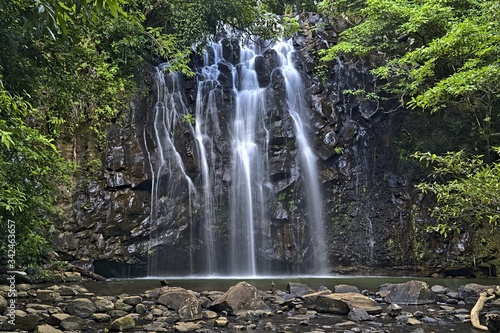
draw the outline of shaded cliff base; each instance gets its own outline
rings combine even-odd
[[[406,266],[389,266],[379,267],[357,266],[332,266],[329,275],[334,276],[352,276],[409,277],[455,278],[494,278],[498,276],[498,270],[496,266],[492,264],[483,266],[471,267],[436,267],[416,266],[412,267]],[[93,267],[93,271],[98,274],[110,278],[134,278],[147,276],[147,265],[143,264],[134,264],[120,263],[103,260],[94,261]],[[294,274],[267,274],[271,276],[294,276]],[[314,276],[306,273],[302,274],[297,274],[296,276]],[[174,274],[167,274],[163,276],[177,276]]]
[[[400,266],[368,267],[360,266],[353,267],[345,266],[339,266],[333,267],[332,271],[333,275],[337,274],[344,275],[380,276],[397,276],[401,277],[405,276],[420,277],[447,278],[472,278],[497,277],[497,271],[495,265],[489,266],[475,267],[449,267],[445,268],[437,267],[415,266],[416,267]]]

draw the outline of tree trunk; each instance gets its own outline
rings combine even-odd
[[[486,331],[488,331],[488,327],[480,324],[479,315],[484,306],[487,301],[492,299],[496,297],[495,293],[498,292],[499,288],[497,286],[497,290],[489,289],[485,291],[481,292],[479,298],[474,306],[471,311],[471,322],[474,328]]]

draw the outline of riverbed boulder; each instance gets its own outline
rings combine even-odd
[[[366,312],[365,310],[358,308],[353,308],[348,314],[349,321],[350,320],[356,322],[364,321],[368,321],[372,319],[373,317]]]
[[[314,293],[315,291],[305,284],[293,282],[289,282],[286,287],[286,292],[292,295],[296,296],[300,296]]]
[[[128,312],[123,310],[116,310],[116,309],[108,312],[109,315],[113,318],[117,318],[125,316],[129,313]]]
[[[96,308],[96,312],[106,312],[115,309],[115,305],[114,304],[111,300],[105,298],[99,297],[101,298],[97,298],[94,302],[94,304]]]
[[[64,332],[52,326],[45,324],[42,325],[40,325],[35,328],[34,333],[62,333]]]
[[[198,323],[188,322],[177,322],[173,327],[176,331],[181,332],[190,332],[195,331],[201,328],[201,327]]]
[[[137,304],[135,308],[135,312],[139,314],[143,314],[147,313],[148,309],[147,308],[144,304],[140,303],[142,304]]]
[[[65,319],[66,319],[71,316],[72,315],[70,315],[66,313],[55,313],[51,315],[50,316],[50,317],[46,319],[46,323],[50,325],[57,326]]]
[[[134,328],[135,326],[135,321],[133,317],[128,315],[116,319],[110,324],[109,329],[111,331],[121,331]]]
[[[115,303],[115,307],[118,311],[119,310],[127,312],[131,312],[134,307],[131,305],[125,303],[123,299],[118,299]]]
[[[226,327],[228,325],[228,321],[227,317],[220,317],[215,320],[214,325],[217,327]]]
[[[135,306],[142,302],[142,297],[140,296],[128,296],[123,299],[123,301],[124,303],[130,305]]]
[[[484,285],[473,283],[468,283],[470,284],[463,285],[458,288],[458,298],[464,300],[466,304],[467,304],[471,305],[476,303],[479,297],[480,293],[486,290],[491,289],[495,289],[495,285]]]
[[[167,332],[168,323],[166,322],[154,321],[154,322],[144,325],[143,328],[145,330],[148,332]]]
[[[61,296],[60,293],[57,292],[53,290],[37,290],[37,298],[41,300],[42,301],[52,301]]]
[[[332,293],[328,291],[322,291],[302,296],[304,300],[303,306],[318,312],[346,315],[353,309],[362,309],[369,314],[377,314],[382,312],[382,307],[372,299],[359,293]]]
[[[385,297],[385,301],[389,303],[406,304],[415,304],[413,305],[428,304],[435,303],[436,298],[434,294],[430,289],[427,283],[420,281],[412,280],[405,283],[393,284],[388,283],[380,286],[380,290],[388,292]]]
[[[349,292],[360,293],[360,291],[358,287],[350,285],[344,284],[335,285],[335,286],[333,291],[336,293],[347,293]]]
[[[434,285],[431,287],[431,291],[437,295],[449,293],[450,289],[441,285]]]
[[[243,281],[229,288],[229,290],[214,301],[212,305],[212,309],[219,312],[222,311],[226,311],[232,314],[238,314],[239,311],[254,310],[262,310],[269,311],[269,307],[265,304],[256,287],[244,281]]]
[[[47,288],[57,292],[62,296],[75,296],[81,293],[84,293],[89,292],[86,289],[81,286],[77,285],[67,286],[68,285],[56,286],[58,285],[51,287]]]
[[[416,325],[420,325],[423,323],[417,319],[413,317],[408,317],[405,323],[408,325],[414,326]]]
[[[31,331],[36,327],[40,319],[36,314],[27,313],[21,310],[15,310],[15,321],[11,321],[7,320],[4,321],[1,328],[8,331],[21,330]]]
[[[8,305],[7,301],[4,297],[0,295],[0,314],[3,314],[5,310],[6,310]]]
[[[173,288],[169,288],[163,291],[163,292],[158,299],[158,303],[162,304],[173,310],[177,312],[180,318],[185,321],[201,319],[202,317],[202,312],[201,303],[192,291],[177,287]]]
[[[84,298],[78,298],[71,301],[67,304],[65,308],[65,312],[78,317],[81,318],[87,318],[91,316],[92,314],[96,312],[96,307],[92,301],[88,299]]]
[[[202,315],[204,319],[214,319],[218,317],[216,316],[218,316],[216,312],[209,310],[204,310],[203,312],[202,310]]]
[[[62,328],[67,331],[84,330],[88,330],[93,326],[95,322],[91,320],[87,319],[85,319],[75,316],[69,316],[61,321],[60,326]]]
[[[392,303],[387,307],[386,312],[387,312],[389,316],[394,318],[400,315],[402,311],[402,307],[395,303]]]
[[[26,305],[26,310],[28,313],[43,314],[49,314],[62,313],[62,310],[58,307],[46,304],[34,303],[29,303],[27,304]]]
[[[96,322],[106,322],[110,321],[111,317],[110,315],[103,313],[94,313],[90,318],[90,319],[95,321]]]

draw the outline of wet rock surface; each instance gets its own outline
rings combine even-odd
[[[385,300],[391,303],[404,304],[412,304],[417,305],[435,303],[436,299],[434,294],[432,292],[427,283],[420,281],[410,281],[400,284],[385,284],[381,286],[381,290],[386,292],[385,296]]]
[[[405,237],[396,233],[408,222],[411,188],[407,179],[398,170],[398,156],[393,143],[404,122],[386,105],[373,105],[357,97],[348,96],[342,91],[358,89],[361,83],[373,85],[368,63],[339,61],[326,64],[324,76],[317,75],[317,51],[335,44],[337,35],[327,18],[312,13],[304,13],[300,18],[303,30],[294,37],[295,61],[304,83],[310,130],[309,136],[316,155],[323,188],[327,239],[333,271],[365,270],[368,266],[401,265],[413,259],[409,243],[395,244],[395,253],[385,245]],[[93,173],[91,179],[82,176],[72,198],[64,203],[68,215],[52,238],[57,250],[68,260],[95,258],[95,267],[110,276],[120,276],[123,270],[135,275],[144,274],[148,251],[152,247],[177,269],[186,268],[190,250],[195,252],[195,259],[201,252],[198,246],[189,248],[189,235],[203,234],[203,230],[191,230],[190,220],[201,220],[205,202],[198,202],[191,213],[188,208],[190,200],[186,184],[178,170],[152,175],[152,166],[159,164],[159,149],[156,145],[152,112],[156,90],[150,74],[145,76],[145,84],[151,87],[150,96],[132,101],[132,109],[127,122],[109,129],[105,151],[96,152],[96,138],[85,137],[67,150],[84,163],[99,162],[102,166]],[[260,261],[272,263],[281,270],[310,266],[313,259],[306,237],[296,237],[297,230],[307,229],[307,198],[297,190],[305,186],[297,162],[296,139],[291,118],[284,109],[286,93],[283,73],[277,69],[278,61],[275,50],[268,50],[256,59],[259,84],[266,92],[265,103],[269,133],[269,181],[275,194],[270,206],[269,221],[262,221],[258,236],[265,239],[266,250],[256,253]],[[225,40],[222,44],[225,61],[220,64],[220,86],[213,90],[213,103],[218,106],[217,120],[210,133],[216,143],[213,152],[215,161],[229,161],[231,144],[227,139],[235,96],[231,94],[232,83],[229,66],[238,64],[240,47],[235,40]],[[201,172],[194,139],[189,124],[180,120],[172,133],[187,174],[199,185]],[[226,200],[232,179],[228,164],[218,162],[214,192],[217,197],[220,225],[227,223],[228,205]],[[183,99],[188,114],[194,114],[197,87],[196,80],[183,77],[179,79],[180,91],[176,98]],[[159,178],[159,190],[175,184],[175,197],[161,192],[162,201],[158,203],[158,222],[150,222],[153,178]],[[225,230],[221,226],[216,237],[224,245]]]
[[[388,285],[382,285],[375,291],[336,293],[326,289],[303,295],[295,294],[273,287],[267,291],[259,290],[243,280],[225,292],[217,291],[196,292],[179,287],[161,287],[144,291],[138,295],[123,294],[111,296],[92,294],[79,285],[56,286],[72,289],[76,295],[60,296],[54,299],[38,298],[36,287],[29,287],[25,296],[16,299],[19,308],[15,312],[14,322],[6,311],[0,312],[0,331],[22,331],[40,333],[81,332],[177,332],[231,332],[249,330],[257,332],[273,331],[280,332],[312,332],[316,333],[331,332],[395,333],[400,332],[414,333],[437,332],[470,332],[470,308],[457,291],[457,304],[440,304],[436,302],[417,307],[389,303],[380,296]],[[491,332],[498,332],[500,308],[490,301],[480,318],[491,328]],[[322,297],[327,297],[343,303],[337,307],[345,309],[342,313],[334,311],[319,311]],[[444,292],[443,288],[432,286],[433,295],[437,297],[436,291]],[[482,290],[490,286],[475,285],[474,290]],[[186,316],[186,306],[192,311],[192,315]],[[243,290],[239,297],[234,295]]]
[[[263,301],[259,294],[258,289],[246,282],[241,282],[230,288],[227,292],[220,296],[212,303],[211,308],[219,312],[223,311],[227,311],[228,313],[238,315],[241,311],[256,310],[261,310],[266,311],[271,310]]]

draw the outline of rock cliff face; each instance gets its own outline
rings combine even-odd
[[[237,180],[231,170],[231,143],[227,140],[235,102],[234,85],[231,69],[241,62],[238,43],[225,40],[222,51],[227,63],[221,62],[218,67],[217,85],[210,95],[216,113],[196,109],[199,76],[193,79],[179,78],[170,82],[172,103],[182,102],[182,107],[172,119],[156,119],[159,88],[152,69],[148,84],[152,89],[149,97],[132,101],[132,111],[127,124],[110,128],[102,157],[92,156],[102,161],[102,167],[90,176],[79,180],[67,218],[54,236],[55,248],[69,260],[84,260],[106,275],[140,275],[173,272],[184,274],[217,271],[228,273],[230,242],[227,237],[234,193],[233,185]],[[309,140],[317,159],[323,207],[324,231],[329,272],[369,272],[379,267],[413,264],[410,209],[412,203],[410,182],[399,172],[399,159],[394,142],[400,133],[405,120],[401,113],[393,112],[391,103],[381,104],[345,92],[374,83],[366,63],[342,60],[319,66],[317,51],[335,43],[336,35],[323,18],[311,14],[302,16],[303,31],[294,38],[295,66],[301,74],[308,112],[305,120],[309,123]],[[316,235],[311,231],[305,181],[300,175],[294,121],[286,109],[285,79],[275,50],[267,50],[254,60],[259,85],[264,91],[265,122],[269,133],[257,133],[268,137],[266,163],[270,193],[265,194],[268,212],[258,219],[255,226],[256,260],[262,272],[284,273],[308,273],[314,266],[318,255],[314,251]],[[201,154],[197,146],[196,129],[190,115],[198,114],[213,117],[206,131],[214,142],[209,151],[213,168],[211,187],[212,199],[199,195],[204,189]],[[90,137],[75,144],[74,151],[80,158],[96,150]],[[163,132],[175,143],[176,151],[159,143],[157,136]],[[164,154],[173,154],[182,162],[161,162]],[[202,223],[208,216],[214,218],[209,229]]]
[[[314,126],[316,149],[321,159],[321,168],[327,201],[325,205],[327,213],[329,247],[332,266],[336,271],[348,271],[365,266],[373,270],[378,267],[410,264],[412,250],[406,243],[411,237],[406,238],[404,233],[412,230],[410,219],[411,186],[407,178],[399,172],[399,157],[394,143],[400,133],[405,121],[401,113],[393,112],[395,106],[388,102],[384,104],[366,99],[346,92],[375,85],[374,79],[369,73],[369,64],[362,61],[348,61],[341,59],[325,68],[326,72],[322,82],[315,74],[318,65],[315,59],[315,50],[321,49],[335,42],[331,32],[321,27],[312,34],[305,33],[296,39],[298,53],[302,60],[309,100],[312,110],[311,119]],[[304,18],[303,26],[316,27],[323,26],[320,18],[313,15]],[[328,21],[324,26],[328,27]]]

